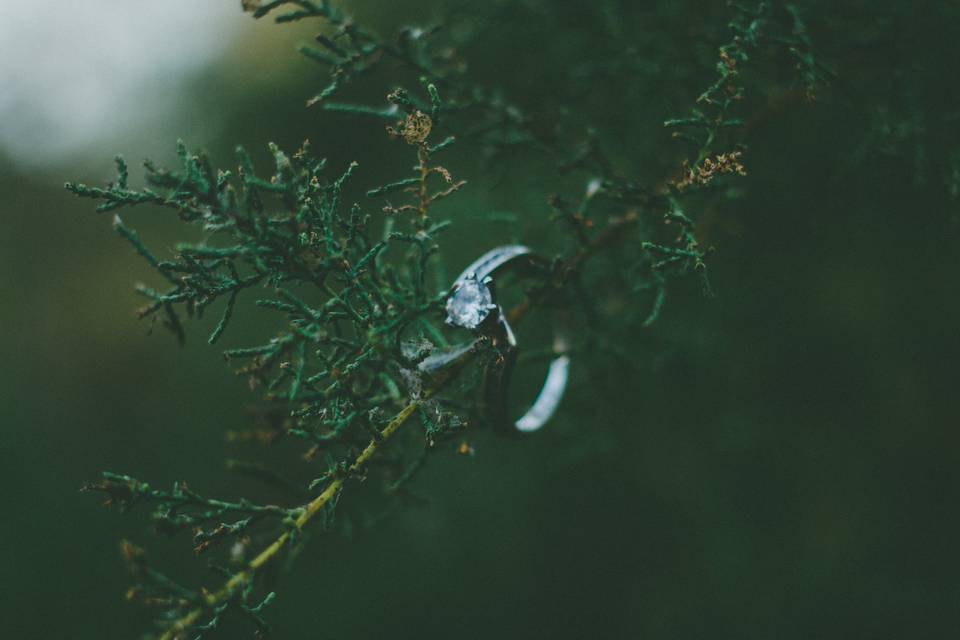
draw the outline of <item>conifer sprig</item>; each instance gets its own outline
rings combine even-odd
[[[160,275],[162,287],[137,287],[146,302],[139,315],[160,320],[183,343],[187,318],[202,316],[210,305],[220,305],[219,318],[207,342],[220,342],[245,302],[273,312],[281,328],[265,342],[223,352],[278,411],[268,437],[301,440],[307,461],[320,460],[323,468],[310,481],[294,484],[281,505],[209,498],[178,482],[168,492],[123,474],[108,473],[85,489],[107,494],[108,502],[125,510],[142,503],[153,505],[155,528],[169,535],[192,530],[194,551],[208,554],[232,541],[228,568],[217,569],[222,585],[210,591],[187,588],[149,566],[145,553],[127,542],[123,553],[140,584],[130,595],[160,608],[161,638],[204,637],[231,614],[250,620],[261,638],[270,631],[260,612],[276,597],[257,578],[282,552],[306,538],[308,523],[331,527],[340,496],[361,479],[393,496],[413,477],[437,442],[461,432],[468,417],[448,408],[454,381],[491,352],[483,337],[459,346],[457,359],[440,371],[421,366],[431,354],[450,349],[450,338],[439,319],[446,292],[439,241],[451,222],[435,219],[437,208],[467,185],[436,161],[456,137],[439,137],[438,126],[471,145],[498,150],[524,143],[549,152],[549,163],[561,157],[560,172],[582,171],[591,176],[578,203],[556,195],[548,203],[569,233],[569,246],[528,290],[527,299],[509,313],[513,324],[540,303],[562,304],[572,289],[587,297],[588,261],[620,244],[629,266],[628,287],[648,294],[634,301],[640,326],[651,326],[663,308],[668,278],[691,270],[705,275],[707,249],[700,247],[688,197],[709,192],[715,181],[744,173],[739,146],[718,155],[716,146],[745,123],[734,111],[744,92],[739,66],[765,42],[791,52],[805,82],[820,81],[824,73],[809,52],[809,37],[795,9],[773,14],[764,2],[754,10],[737,7],[733,42],[720,48],[719,78],[703,92],[691,116],[666,121],[696,145],[682,176],[651,187],[626,179],[591,135],[571,152],[495,91],[475,85],[447,48],[435,46],[436,29],[404,28],[390,41],[361,28],[327,0],[245,0],[244,7],[258,17],[274,14],[279,23],[318,17],[329,27],[301,52],[330,68],[330,81],[311,102],[329,111],[351,112],[391,122],[388,133],[408,146],[416,161],[412,175],[396,177],[367,190],[367,197],[383,203],[375,215],[345,196],[359,168],[353,163],[333,175],[307,144],[291,156],[270,144],[274,168],[262,178],[246,151],[237,149],[237,169],[214,171],[207,156],[178,143],[179,166],[170,170],[145,162],[146,186],[132,190],[126,163],[117,157],[117,180],[103,188],[67,183],[74,194],[98,200],[101,213],[141,205],[168,209],[201,232],[202,241],[176,244],[171,257],[155,253],[116,215],[113,227]],[[384,106],[333,102],[356,77],[377,72],[389,58],[418,76],[423,91],[392,90]],[[245,465],[255,476],[292,487],[269,469]],[[605,352],[602,335],[581,336],[598,353]],[[400,428],[418,416],[423,432]]]

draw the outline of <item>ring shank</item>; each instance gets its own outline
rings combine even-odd
[[[517,341],[502,309],[498,308],[497,331],[493,338],[494,345],[499,351],[499,358],[488,364],[486,372],[485,389],[487,410],[495,429],[511,434],[531,433],[543,427],[554,414],[566,390],[569,377],[570,357],[564,354],[566,342],[555,324],[554,349],[562,354],[552,360],[543,384],[534,402],[521,417],[513,421],[509,418],[508,391],[519,352]]]
[[[528,433],[538,430],[553,416],[565,391],[569,375],[570,357],[563,355],[552,360],[543,386],[535,401],[525,414],[515,421],[515,426],[518,431]]]
[[[544,382],[534,402],[522,416],[512,422],[509,417],[508,400],[508,389],[517,355],[517,349],[511,349],[508,353],[502,354],[502,359],[488,365],[486,373],[486,396],[487,410],[494,426],[499,431],[510,433],[531,433],[543,427],[554,414],[565,392],[569,376],[570,358],[564,354],[552,360]]]

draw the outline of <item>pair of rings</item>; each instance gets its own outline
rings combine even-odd
[[[552,360],[542,387],[530,408],[517,419],[510,419],[508,407],[508,391],[519,350],[516,337],[501,306],[496,301],[495,277],[512,270],[521,272],[537,265],[545,265],[545,261],[524,245],[507,245],[489,251],[469,265],[455,281],[446,300],[447,324],[467,329],[479,337],[488,339],[494,351],[485,368],[485,402],[487,416],[496,430],[508,433],[529,433],[539,430],[554,414],[566,390],[569,374],[570,358],[564,353],[567,349],[565,337],[554,327],[554,351],[557,355]],[[458,354],[468,347],[463,346],[452,350],[450,354]],[[437,360],[433,357],[431,366],[436,366]]]

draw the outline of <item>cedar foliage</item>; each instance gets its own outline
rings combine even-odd
[[[387,36],[365,28],[328,0],[244,0],[243,8],[257,18],[271,16],[279,23],[314,20],[321,32],[299,52],[319,64],[325,78],[306,105],[357,127],[384,126],[383,144],[404,145],[414,166],[367,188],[364,201],[348,201],[344,189],[359,179],[356,163],[332,168],[308,141],[293,152],[269,145],[274,165],[266,172],[238,147],[235,169],[216,169],[208,155],[177,142],[178,167],[163,168],[146,161],[144,187],[131,187],[127,163],[118,156],[116,180],[103,187],[67,183],[70,192],[98,201],[97,211],[114,213],[114,229],[159,273],[163,287],[137,287],[145,302],[138,315],[163,325],[183,344],[192,319],[217,306],[219,319],[207,342],[217,344],[237,321],[238,298],[274,312],[278,330],[258,344],[225,350],[223,355],[263,398],[268,425],[252,436],[262,441],[297,440],[316,473],[307,482],[292,481],[262,463],[234,463],[233,467],[277,489],[276,501],[224,500],[201,494],[181,482],[165,490],[128,475],[107,472],[85,489],[106,494],[108,504],[127,510],[143,503],[153,509],[153,527],[170,535],[190,533],[192,549],[220,576],[219,586],[208,589],[185,585],[150,564],[143,549],[124,541],[122,553],[136,580],[128,596],[156,608],[160,638],[199,638],[213,633],[228,616],[248,620],[258,638],[270,634],[264,611],[276,594],[262,580],[265,568],[312,536],[335,527],[338,506],[363,481],[379,490],[379,498],[364,491],[364,500],[396,500],[430,454],[450,450],[436,445],[485,425],[476,409],[477,368],[494,354],[482,338],[471,342],[442,324],[445,294],[444,236],[457,221],[447,219],[444,207],[471,179],[440,163],[447,148],[464,144],[487,160],[492,170],[519,153],[533,172],[551,171],[578,186],[543,198],[564,238],[536,248],[553,260],[512,314],[517,322],[533,304],[543,304],[617,316],[614,331],[633,332],[656,323],[673,279],[692,275],[710,296],[709,253],[697,228],[699,213],[711,200],[735,200],[739,191],[731,186],[750,172],[744,131],[784,102],[813,100],[834,74],[815,54],[802,9],[776,2],[729,6],[721,22],[704,29],[717,53],[713,75],[688,107],[661,123],[644,123],[651,131],[664,126],[675,139],[662,175],[649,180],[634,179],[626,148],[610,149],[599,125],[623,107],[609,102],[626,78],[650,64],[671,64],[678,45],[665,45],[650,59],[621,27],[623,14],[645,10],[605,1],[589,9],[591,52],[571,68],[554,104],[525,109],[501,88],[473,81],[469,54],[489,31],[501,27],[508,38],[527,17],[564,39],[564,10],[535,2],[495,3],[466,15],[452,13],[445,22],[402,28]],[[114,212],[140,205],[164,209],[200,231],[202,240],[177,244],[169,254],[157,252]],[[586,330],[578,336],[572,352],[593,359],[611,358],[612,333]],[[417,367],[431,354],[456,344],[466,345],[458,365],[437,373]],[[621,288],[622,308],[608,312],[586,300],[600,281]],[[596,126],[562,104],[582,92],[600,112]],[[355,85],[374,82],[383,87],[384,101],[370,105]],[[694,56],[682,55],[680,77],[705,77]],[[588,326],[612,326],[595,317]]]

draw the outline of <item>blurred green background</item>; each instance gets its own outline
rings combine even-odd
[[[960,89],[955,81],[960,25],[953,3],[811,3],[808,22],[815,47],[840,77],[815,103],[783,109],[751,130],[741,196],[702,211],[716,298],[705,298],[694,278],[672,289],[662,320],[621,345],[634,368],[599,356],[579,369],[559,417],[538,437],[515,442],[473,433],[476,457],[436,454],[412,487],[425,501],[388,512],[372,529],[310,541],[284,576],[268,616],[280,638],[728,638],[951,637],[960,621],[956,391],[960,199]],[[267,140],[292,149],[307,136],[335,168],[359,160],[357,193],[405,170],[413,160],[374,123],[305,109],[303,102],[323,85],[323,74],[292,50],[315,26],[283,27],[244,18],[235,2],[211,2],[202,11],[182,1],[148,9],[102,0],[55,15],[1,1],[7,27],[0,41],[0,214],[0,347],[7,363],[0,373],[0,484],[5,511],[0,523],[0,613],[10,638],[134,638],[148,628],[148,616],[122,599],[129,581],[116,552],[120,538],[136,540],[173,574],[215,583],[197,570],[185,539],[167,540],[149,531],[145,510],[124,517],[76,490],[104,469],[128,472],[160,485],[182,479],[211,495],[236,491],[220,460],[253,455],[224,441],[224,430],[246,426],[251,395],[204,339],[215,317],[190,327],[187,347],[135,320],[132,283],[154,277],[90,205],[63,192],[64,179],[98,184],[110,177],[114,152],[172,162],[177,135],[229,167],[236,142],[263,152]],[[430,23],[441,6],[477,20],[464,53],[481,85],[499,86],[533,113],[568,112],[581,127],[592,124],[627,173],[649,183],[679,162],[681,148],[659,127],[664,118],[682,114],[710,80],[729,10],[695,2],[601,3],[608,12],[624,4],[625,20],[611,25],[585,4],[520,1],[487,3],[345,1],[358,19],[389,32],[407,22]],[[584,180],[557,176],[551,165],[521,153],[491,170],[467,148],[452,152],[445,166],[471,184],[442,211],[456,223],[447,248],[452,269],[501,241],[549,242],[547,195],[582,192]],[[145,210],[122,214],[153,247],[169,246],[182,232],[168,214]],[[252,309],[223,340],[236,347],[265,329]],[[486,220],[488,210],[516,215],[516,227]],[[636,44],[630,53],[610,44],[610,29]]]

